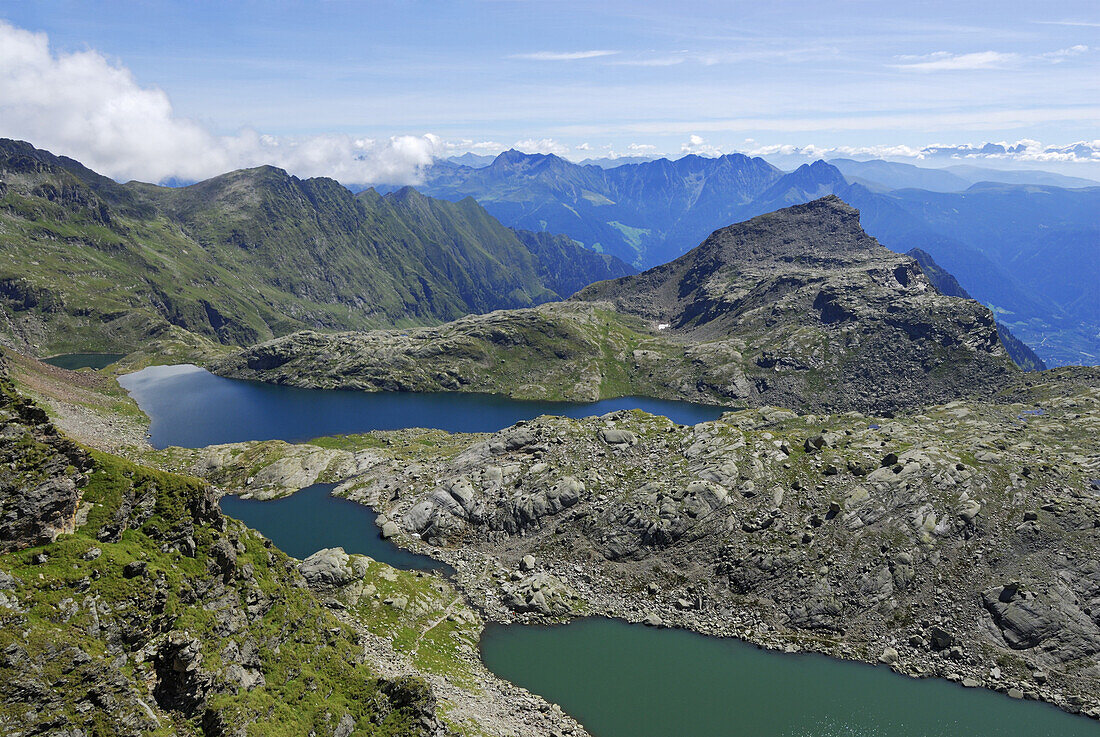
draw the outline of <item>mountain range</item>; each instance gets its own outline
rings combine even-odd
[[[434,323],[474,312],[529,306],[566,297],[592,281],[633,273],[633,269],[612,256],[593,253],[566,238],[514,231],[502,225],[471,198],[456,202],[431,199],[408,187],[383,196],[371,189],[356,195],[330,178],[299,179],[269,166],[228,173],[187,187],[171,188],[133,182],[122,185],[67,159],[16,141],[0,140],[0,220],[5,258],[0,270],[0,311],[15,342],[39,352],[83,350],[129,351],[174,326],[222,343],[243,345],[305,327],[355,328]]]
[[[954,165],[941,168],[920,167],[916,165],[878,160],[829,159],[828,163],[837,167],[850,180],[878,186],[887,190],[912,188],[943,192],[961,192],[975,184],[985,182],[1077,188],[1099,186],[1100,182],[1093,180],[1037,170],[1005,170],[986,168],[969,165]]]
[[[689,155],[675,161],[664,159],[609,168],[574,164],[557,156],[506,151],[487,166],[478,168],[449,165],[431,169],[421,191],[450,201],[473,196],[492,214],[509,226],[563,233],[594,250],[610,253],[643,269],[678,257],[721,226],[832,193],[861,210],[863,226],[886,247],[902,253],[919,247],[955,276],[970,294],[994,309],[1000,320],[1051,365],[1096,363],[1100,358],[1100,250],[1100,185],[1073,189],[1034,184],[976,183],[959,192],[937,192],[930,189],[891,189],[866,177],[876,176],[900,184],[897,166],[861,168],[862,176],[849,178],[838,167],[820,160],[786,173],[762,159],[735,154],[712,158]],[[950,188],[922,173],[929,188]],[[965,171],[949,174],[965,181]]]
[[[858,211],[832,195],[717,230],[688,254],[644,273],[591,284],[566,302],[470,316],[437,327],[333,334],[297,333],[245,349],[214,364],[213,370],[224,375],[306,387],[396,391],[464,391],[506,394],[519,398],[587,401],[633,394],[732,406],[779,406],[808,411],[885,411],[990,392],[1017,373],[1000,340],[992,312],[972,300],[940,294],[913,258],[884,249],[860,227]]]

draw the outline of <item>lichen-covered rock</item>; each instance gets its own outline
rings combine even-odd
[[[299,571],[311,587],[337,587],[345,585],[354,579],[357,575],[350,564],[351,557],[341,548],[329,548],[318,551],[307,558],[299,565]]]

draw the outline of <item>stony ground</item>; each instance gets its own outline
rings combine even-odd
[[[543,417],[488,436],[412,430],[326,438],[299,446],[273,441],[188,450],[145,451],[149,462],[207,476],[225,491],[263,498],[282,495],[313,482],[344,480],[337,492],[379,509],[382,532],[400,544],[445,560],[456,568],[455,593],[479,621],[556,621],[595,613],[739,638],[787,651],[811,650],[869,662],[886,662],[903,674],[942,677],[1100,717],[1100,568],[1095,563],[1100,545],[1100,372],[1086,369],[1062,369],[1021,377],[989,401],[955,401],[887,419],[853,413],[800,416],[784,409],[762,408],[726,414],[718,421],[688,427],[637,411],[580,420]],[[523,734],[526,710],[498,722]],[[489,693],[514,702],[512,687],[496,681]],[[454,660],[474,669],[477,658],[462,648]],[[354,615],[357,604],[344,604],[339,616]]]
[[[1100,544],[1100,455],[1093,439],[1100,424],[1100,380],[1087,371],[1082,377],[1016,389],[1011,403],[953,402],[893,420],[859,415],[803,416],[771,408],[728,414],[719,421],[686,427],[636,411],[583,420],[544,417],[489,436],[461,436],[439,448],[412,434],[371,434],[373,465],[338,490],[382,511],[383,532],[410,547],[441,557],[458,568],[458,584],[491,620],[546,621],[596,613],[735,636],[787,651],[809,650],[889,665],[911,675],[943,677],[1100,716],[1100,569],[1095,562]],[[1072,386],[1064,396],[1052,387]]]

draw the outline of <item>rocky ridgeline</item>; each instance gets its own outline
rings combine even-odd
[[[1050,381],[1016,388],[1012,405],[956,401],[896,419],[874,419],[854,413],[800,417],[786,410],[764,408],[727,414],[720,420],[687,427],[636,410],[583,420],[543,417],[488,436],[470,436],[464,449],[402,451],[341,487],[344,494],[380,509],[384,534],[454,564],[459,586],[495,620],[543,620],[597,613],[739,637],[788,651],[813,650],[890,666],[916,676],[939,676],[1100,716],[1100,456],[1094,440],[1100,427],[1100,376],[1084,371],[1064,394]]]
[[[434,328],[337,334],[298,333],[244,350],[212,365],[215,373],[299,386],[366,390],[499,392],[517,397],[584,400],[632,394],[741,406],[786,406],[802,411],[895,411],[968,396],[986,396],[1017,372],[999,339],[993,315],[977,302],[939,294],[912,258],[888,251],[860,229],[858,212],[832,196],[719,230],[686,256],[642,274],[598,283],[583,290],[569,303],[472,316]]]
[[[617,311],[663,325],[679,340],[728,347],[724,357],[743,364],[749,387],[741,398],[751,405],[769,404],[790,407],[890,410],[984,393],[1012,370],[990,311],[977,302],[944,296],[937,291],[912,258],[889,251],[861,229],[858,212],[833,195],[802,205],[787,208],[718,230],[690,253],[642,274],[593,284],[575,296],[575,300],[610,302]]]

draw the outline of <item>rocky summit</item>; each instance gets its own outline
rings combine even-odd
[[[1000,341],[992,312],[975,301],[940,294],[912,258],[886,250],[860,228],[858,212],[833,195],[716,231],[703,244],[677,260],[647,272],[590,285],[567,303],[473,316],[435,328],[328,335],[300,333],[246,349],[214,365],[216,373],[303,386],[429,391],[445,390],[501,392],[520,397],[587,399],[635,394],[741,406],[778,405],[800,410],[890,411],[984,393],[1018,372]]]
[[[753,385],[750,398],[783,406],[842,406],[856,404],[887,408],[964,395],[980,389],[1011,371],[991,313],[978,303],[940,295],[912,258],[891,252],[861,230],[858,212],[833,195],[804,205],[791,207],[716,231],[700,246],[676,260],[636,276],[598,283],[580,292],[574,299],[610,302],[616,310],[664,326],[679,339],[739,346]]]

